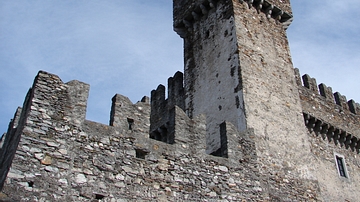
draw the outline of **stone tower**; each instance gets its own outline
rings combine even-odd
[[[222,200],[227,201],[358,201],[360,185],[360,128],[360,105],[321,83],[318,87],[315,79],[305,75],[301,78],[298,70],[293,68],[286,34],[286,29],[292,19],[289,0],[174,0],[174,29],[184,40],[184,73],[178,72],[168,79],[168,97],[165,99],[165,86],[161,85],[151,92],[151,99],[145,97],[135,105],[125,96],[117,94],[113,97],[109,125],[86,120],[86,107],[89,85],[78,81],[63,82],[58,76],[42,71],[38,73],[22,107],[18,109],[10,122],[8,131],[0,140],[0,192],[0,201],[8,196],[15,201],[186,201]]]
[[[298,74],[294,72],[286,31],[292,20],[292,12],[289,0],[174,0],[174,29],[184,40],[184,73],[185,111],[190,118],[201,114],[206,114],[206,154],[227,157],[227,137],[223,127],[226,122],[230,122],[241,132],[246,136],[250,130],[254,132],[250,137],[254,142],[260,172],[268,181],[269,191],[270,195],[284,196],[289,194],[282,192],[280,188],[273,188],[271,181],[276,176],[290,181],[300,187],[310,187],[315,190],[322,189],[322,193],[325,200],[330,195],[340,201],[342,193],[338,192],[336,186],[326,184],[331,180],[323,176],[322,171],[317,170],[321,164],[326,165],[322,169],[326,170],[333,165],[319,161],[314,152],[315,147],[308,130],[304,126],[304,115],[309,111],[316,113],[322,111],[321,107],[315,110],[314,105],[308,109],[306,103],[315,98],[308,96],[299,95],[308,90],[302,90]],[[314,89],[313,93],[322,95],[321,86],[319,92],[315,81],[314,85],[306,87]],[[332,137],[335,129],[326,130],[330,127],[326,124],[321,127]],[[347,110],[346,97],[341,101],[335,101]],[[339,183],[337,176],[331,179],[334,184]],[[358,138],[350,141],[353,145],[357,145]],[[346,191],[349,197],[353,191]],[[307,75],[305,75],[304,82],[306,86]],[[323,121],[318,121],[319,128]],[[354,101],[349,101],[350,106]],[[348,135],[349,140],[353,137]]]
[[[190,117],[205,113],[207,118],[206,153],[222,156],[221,152],[225,146],[221,131],[221,124],[228,121],[235,125],[239,131],[253,130],[255,135],[251,138],[256,142],[256,150],[261,166],[261,172],[271,175],[291,175],[300,181],[311,179],[312,175],[308,168],[310,149],[303,117],[301,105],[290,54],[286,31],[287,27],[292,20],[289,0],[256,1],[223,0],[215,1],[174,0],[174,29],[184,40],[185,68],[184,72],[185,88],[185,110]],[[280,172],[270,168],[272,165],[279,166]]]
[[[267,144],[274,144],[274,147],[294,145],[302,145],[288,140],[289,136],[298,136],[305,133],[299,127],[303,121],[299,99],[286,33],[286,29],[291,19],[290,0],[280,1],[249,1],[245,2],[236,0],[206,1],[196,1],[190,0],[186,1],[174,0],[174,28],[184,40],[185,58],[185,68],[184,72],[186,99],[186,112],[191,117],[201,114],[207,114],[207,131],[208,153],[214,152],[220,147],[219,126],[225,121],[231,121],[241,132],[252,127],[259,139],[265,140]],[[292,117],[284,120],[283,117]]]

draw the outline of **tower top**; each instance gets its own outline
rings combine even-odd
[[[196,4],[205,4],[210,3],[215,4],[216,2],[223,1],[229,1],[229,3],[234,2],[232,1],[237,1],[241,3],[245,2],[245,3],[257,5],[266,4],[270,4],[275,6],[288,13],[292,13],[291,12],[290,0],[173,0],[174,6],[174,8],[190,8],[191,5]]]
[[[201,16],[205,15],[220,2],[225,5],[233,6],[235,2],[239,2],[242,4],[246,4],[250,8],[256,9],[260,13],[264,13],[269,19],[273,18],[283,23],[287,29],[292,20],[292,12],[290,2],[290,0],[173,0],[174,30],[182,37],[184,37],[184,28],[189,28],[193,22],[199,20]]]
[[[290,0],[264,0],[263,2],[266,2],[277,7],[283,11],[289,14],[292,14],[291,3],[290,5]],[[251,1],[255,3],[256,4],[263,1],[261,0],[251,0],[247,2],[251,2]]]

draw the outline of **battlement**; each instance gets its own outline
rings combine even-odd
[[[48,189],[57,196],[45,198],[59,199],[62,193],[57,188],[73,185],[66,196],[73,199],[86,199],[106,197],[122,197],[117,193],[125,193],[125,188],[135,181],[136,189],[142,190],[149,187],[144,176],[145,172],[152,176],[155,195],[147,196],[143,190],[137,197],[148,199],[159,196],[162,192],[156,188],[161,175],[169,170],[185,165],[190,160],[183,160],[184,156],[191,159],[191,167],[202,170],[205,162],[205,167],[211,166],[211,171],[220,169],[224,172],[253,169],[258,176],[254,176],[253,172],[247,172],[243,178],[248,179],[258,179],[262,177],[257,169],[256,143],[254,141],[254,131],[247,130],[240,133],[232,123],[224,121],[219,127],[221,139],[221,148],[211,155],[206,154],[206,119],[204,115],[200,115],[191,119],[184,113],[184,98],[183,75],[180,71],[168,79],[168,98],[165,97],[165,87],[161,85],[151,92],[151,105],[148,98],[144,97],[139,103],[133,104],[127,97],[117,94],[112,99],[112,105],[110,117],[110,126],[85,120],[86,103],[89,86],[79,81],[64,83],[55,75],[40,71],[26,97],[23,107],[18,109],[9,125],[9,130],[5,137],[4,147],[0,149],[2,168],[9,169],[13,158],[3,158],[14,154],[21,135],[20,145],[16,152],[15,164],[8,177],[9,184],[4,188],[9,191],[14,188],[11,184],[15,182],[21,187],[23,196],[41,193],[40,184],[46,182]],[[334,125],[326,120],[317,118],[304,110],[305,123],[309,130],[328,140],[357,152],[360,152],[360,139],[338,125]],[[304,75],[306,86],[299,86],[300,94],[305,102],[305,93],[317,94],[312,99],[328,100],[322,95],[317,93],[314,87],[315,80]],[[232,182],[230,187],[222,191],[231,192],[234,187],[242,187],[241,183]],[[258,182],[250,185],[256,190],[265,185]],[[51,177],[56,181],[47,182],[46,177],[56,173],[61,175]],[[113,176],[111,182],[104,184],[106,176]],[[250,194],[257,199],[262,198],[262,194]],[[80,194],[75,191],[78,186],[83,187]],[[100,183],[102,187],[93,187],[94,183]],[[25,162],[30,162],[34,165],[29,168]],[[335,101],[331,104],[340,107]],[[164,140],[163,131],[167,133]],[[247,194],[239,192],[238,196]],[[4,183],[6,175],[2,175]],[[356,115],[349,110],[349,114]],[[183,184],[182,180],[176,183]],[[202,191],[201,185],[197,188]],[[201,179],[206,179],[205,174]],[[1,170],[3,174],[8,172]],[[36,177],[33,173],[39,173]],[[132,195],[126,195],[127,199]],[[215,156],[228,157],[219,158]]]
[[[150,107],[149,98],[145,96],[140,101],[135,104],[132,103],[128,97],[118,94],[116,94],[112,99],[112,105],[110,115],[110,121],[109,125],[120,128],[127,128],[134,131],[148,132],[150,125],[149,119],[150,115]]]
[[[168,79],[167,89],[162,85],[151,91],[151,98],[146,97],[134,104],[125,96],[116,94],[112,99],[109,125],[94,122],[85,119],[89,85],[78,81],[62,82],[58,76],[42,71],[38,73],[22,107],[17,109],[6,134],[0,141],[0,190],[17,200],[30,201],[197,201],[355,201],[359,198],[360,164],[358,154],[360,150],[360,105],[353,100],[347,101],[346,97],[323,84],[318,85],[315,79],[307,75],[301,77],[298,69],[293,70],[285,28],[292,21],[290,0],[174,0],[174,28],[184,39],[184,73],[178,72]]]
[[[206,16],[211,9],[215,8],[219,1],[220,0],[206,0],[198,1],[188,0],[186,1],[174,1],[174,29],[181,37],[185,37],[187,30],[191,29],[193,22],[200,20],[204,16]],[[238,0],[239,3],[244,4],[246,3],[249,9],[253,8],[256,9],[259,14],[264,13],[268,19],[272,18],[278,21],[283,24],[286,29],[291,23],[293,18],[291,14],[289,3],[275,3],[274,1],[264,0]],[[187,7],[187,10],[182,9]],[[282,7],[278,6],[282,4]]]
[[[317,135],[321,135],[324,140],[328,139],[329,143],[333,141],[336,145],[340,143],[340,146],[345,146],[346,149],[351,148],[351,150],[360,153],[360,139],[357,137],[352,135],[345,131],[322,120],[318,118],[312,116],[308,114],[304,113],[304,117],[305,123],[310,132],[314,132]]]
[[[18,109],[9,125],[9,130],[3,138],[5,146],[0,149],[1,175],[1,182],[6,183],[5,192],[10,193],[17,189],[21,197],[31,200],[35,197],[56,200],[64,199],[77,201],[81,200],[113,198],[142,199],[154,199],[169,192],[168,198],[177,197],[182,200],[190,199],[197,199],[198,195],[193,191],[202,190],[201,198],[208,197],[216,198],[217,193],[210,190],[195,181],[190,185],[193,176],[200,176],[210,182],[212,177],[217,172],[231,173],[233,179],[239,175],[237,171],[256,169],[256,153],[254,149],[254,142],[249,137],[253,136],[253,131],[249,130],[239,134],[235,126],[228,122],[221,124],[221,132],[225,137],[221,154],[229,158],[219,158],[213,155],[206,155],[206,119],[203,114],[190,119],[180,106],[184,107],[183,80],[182,72],[178,72],[168,80],[168,96],[166,100],[164,88],[161,84],[157,90],[152,91],[151,104],[154,108],[153,113],[164,112],[165,118],[159,121],[167,121],[166,129],[173,132],[173,142],[157,141],[148,136],[150,108],[148,97],[133,105],[127,97],[117,94],[113,97],[110,118],[110,126],[85,120],[85,113],[88,85],[77,81],[63,83],[60,78],[55,75],[40,71],[35,80],[33,86],[29,91],[23,107]],[[232,185],[224,190],[228,175],[224,175],[213,185],[221,187],[223,193],[233,193],[240,187],[254,187],[255,192],[260,186],[259,182],[243,184],[239,181],[231,181]],[[247,197],[262,198],[262,195],[255,195],[249,191],[249,195],[237,192],[234,196],[246,195]],[[252,171],[241,175],[245,179],[255,179]],[[182,172],[173,177],[168,176],[169,171],[173,172],[181,168]],[[186,189],[185,194],[176,196],[175,192],[184,192],[183,187],[194,186],[194,188]],[[128,192],[129,186],[139,194]],[[167,180],[165,184],[161,184],[161,189],[159,182],[163,182],[165,175]],[[239,170],[239,162],[248,162],[242,166]],[[52,195],[42,194],[45,190]],[[9,170],[7,181],[4,180]],[[13,165],[9,172],[12,161]],[[185,165],[188,169],[183,170]],[[157,117],[155,113],[152,118]]]
[[[295,69],[295,72],[298,86],[302,86],[310,90],[309,92],[311,92],[321,96],[329,105],[333,105],[335,104],[343,109],[343,110],[350,111],[351,113],[359,115],[360,113],[360,104],[351,99],[347,101],[346,96],[342,95],[338,92],[333,93],[332,89],[331,87],[327,87],[326,85],[322,83],[318,85],[315,78],[311,78],[310,76],[306,74],[301,77],[298,69]]]
[[[346,96],[342,95],[338,92],[333,93],[332,89],[331,87],[327,87],[326,85],[322,83],[318,85],[316,79],[309,76],[310,75],[304,74],[301,78],[300,75],[299,71],[296,67],[295,71],[295,75],[297,84],[302,89],[308,92],[308,94],[312,93],[317,98],[321,99],[329,105],[336,105],[335,110],[339,112],[343,112],[348,114],[350,111],[352,114],[359,115],[360,113],[360,104],[351,99],[352,100],[347,100]]]
[[[265,14],[268,19],[272,18],[277,20],[282,23],[284,23],[292,19],[291,10],[288,4],[283,2],[278,3],[273,0],[237,0],[241,3],[247,3],[249,9],[253,7],[254,8],[256,9],[259,14],[261,12]]]
[[[169,98],[165,99],[165,86],[159,85],[156,90],[151,91],[151,104],[150,127],[150,138],[162,141],[168,143],[173,144],[175,140],[174,134],[175,132],[175,106],[178,106],[180,109],[185,110],[185,99],[183,79],[183,74],[180,72],[176,72],[174,76],[168,79],[168,97]]]
[[[328,137],[329,141],[333,140],[335,144],[339,142],[343,145],[343,144],[348,148],[350,147],[358,152],[358,146],[356,146],[359,138],[360,130],[358,126],[360,119],[360,105],[353,100],[347,101],[346,97],[337,92],[333,93],[332,88],[322,83],[318,85],[316,79],[306,74],[301,77],[298,69],[295,69],[295,74],[296,80],[299,90],[306,126],[317,134],[322,134],[324,138]]]

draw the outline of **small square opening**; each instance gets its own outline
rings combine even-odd
[[[105,198],[105,195],[101,194],[95,194],[95,199],[100,200]]]
[[[145,159],[146,156],[149,152],[142,149],[135,149],[136,153],[136,158]]]

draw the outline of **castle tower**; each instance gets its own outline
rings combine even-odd
[[[184,72],[185,88],[185,109],[190,118],[199,114],[206,114],[207,120],[207,154],[216,153],[222,146],[220,132],[220,125],[225,121],[231,122],[237,127],[239,131],[254,130],[255,137],[251,137],[256,142],[256,151],[262,168],[260,172],[266,173],[270,175],[291,175],[298,179],[314,179],[307,165],[311,156],[307,133],[305,128],[297,85],[295,79],[286,32],[286,28],[292,20],[290,4],[290,0],[254,0],[245,1],[233,0],[204,0],[200,1],[188,0],[174,0],[174,29],[184,40],[184,46],[185,68]],[[272,166],[277,166],[280,172],[268,169]]]
[[[203,201],[207,200],[222,201],[358,201],[360,186],[360,105],[323,84],[317,85],[316,80],[308,75],[300,76],[299,71],[293,68],[286,33],[286,29],[292,19],[289,0],[174,0],[174,29],[184,39],[185,57],[185,73],[177,72],[168,79],[167,99],[165,95],[165,86],[161,85],[151,92],[151,101],[146,97],[134,105],[126,96],[116,94],[112,99],[109,125],[86,120],[86,107],[89,85],[78,81],[63,82],[58,76],[40,70],[26,98],[23,107],[18,109],[10,122],[8,131],[0,140],[0,192],[0,201]]]

